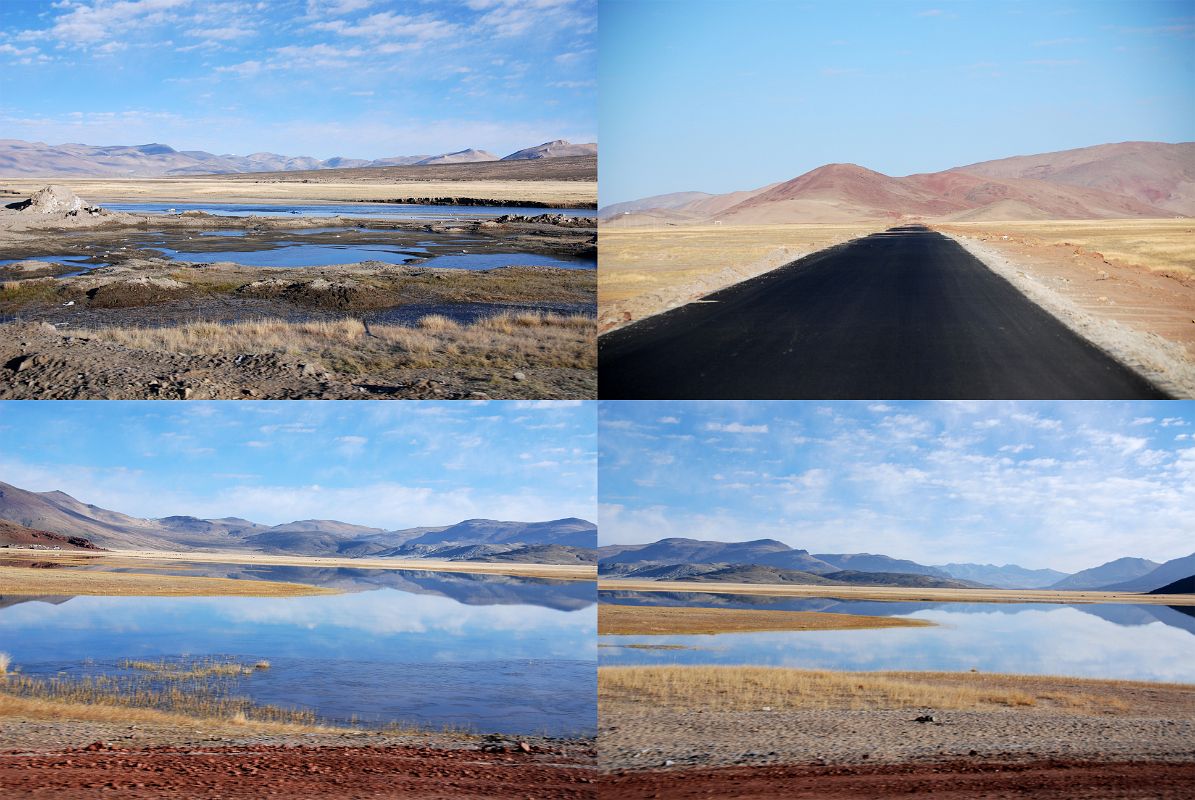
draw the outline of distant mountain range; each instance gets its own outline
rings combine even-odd
[[[1029,589],[1043,588],[1149,592],[1195,574],[1195,554],[1160,564],[1141,558],[1124,558],[1072,574],[1049,569],[1028,569],[1012,564],[1003,565],[956,563],[931,566],[878,554],[813,554],[770,538],[738,543],[677,538],[667,538],[648,544],[602,546],[597,551],[600,574],[605,577],[713,582],[884,585],[919,587]]]
[[[49,145],[42,142],[0,139],[0,177],[151,177],[317,170],[347,168],[450,164],[495,161],[513,161],[597,154],[597,144],[574,144],[564,140],[557,140],[519,150],[501,158],[484,150],[468,149],[445,154],[400,156],[371,160],[336,157],[324,160],[303,156],[289,156],[266,152],[240,156],[228,154],[219,155],[197,150],[179,151],[165,144],[95,146],[80,144]]]
[[[605,206],[598,216],[611,225],[643,225],[702,223],[751,224],[794,222],[835,222],[916,217],[943,221],[1065,219],[1195,216],[1195,143],[1126,142],[977,163],[939,172],[893,177],[853,164],[827,164],[790,180],[752,190],[715,195],[698,192],[680,192]]]
[[[594,563],[597,530],[593,522],[572,518],[541,522],[527,522],[474,519],[447,526],[387,530],[330,520],[302,520],[271,527],[240,518],[201,519],[188,516],[141,519],[81,502],[61,491],[34,493],[0,481],[0,545],[122,549],[240,551],[319,556],[420,558],[547,563]],[[32,534],[40,533],[67,538],[66,542],[40,539]]]

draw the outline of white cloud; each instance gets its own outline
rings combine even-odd
[[[770,432],[768,424],[746,425],[737,422],[729,423],[713,423],[707,423],[704,427],[705,430],[729,433],[750,434],[761,434]]]

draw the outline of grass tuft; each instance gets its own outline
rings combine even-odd
[[[590,316],[522,313],[496,315],[464,326],[439,314],[423,317],[415,326],[371,325],[367,336],[364,324],[359,319],[301,322],[265,320],[227,324],[200,322],[165,328],[101,328],[90,335],[138,350],[214,355],[240,353],[267,353],[318,361],[328,370],[350,376],[377,373],[392,369],[461,368],[565,368],[592,369],[596,367],[595,322]]]

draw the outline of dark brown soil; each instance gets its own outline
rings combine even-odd
[[[1073,800],[1188,800],[1195,797],[1195,763],[1048,761],[1016,763],[954,761],[950,762],[863,766],[767,766],[622,773],[603,777],[598,794],[601,798],[682,800],[692,798],[775,800],[855,798],[930,797],[942,800],[1008,800],[1014,798],[1043,798]]]
[[[506,752],[418,747],[283,747],[262,745],[233,747],[114,749],[100,742],[87,748],[31,755],[13,751],[0,755],[0,796],[60,800],[101,797],[113,800],[159,798],[211,798],[256,800],[270,796],[335,800],[354,798],[535,798],[567,800],[595,797],[596,773],[584,755],[531,744],[527,749],[505,748]]]

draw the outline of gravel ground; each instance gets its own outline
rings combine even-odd
[[[653,709],[631,704],[601,705],[598,749],[603,770],[638,770],[668,768],[779,764],[849,765],[998,757],[1002,760],[1074,759],[1126,761],[1133,760],[1195,762],[1195,720],[1149,716],[1094,716],[1025,710],[920,712],[916,711],[717,711]],[[936,721],[928,724],[913,721],[923,713],[932,713]]]

